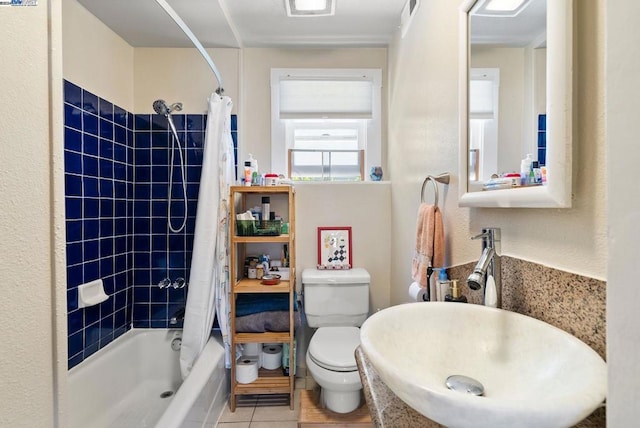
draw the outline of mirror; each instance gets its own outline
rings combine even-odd
[[[460,8],[460,206],[495,207],[571,207],[572,89],[573,0],[466,0]],[[521,179],[521,162],[529,154],[539,165],[535,175]],[[523,176],[529,175],[529,168],[524,168]]]

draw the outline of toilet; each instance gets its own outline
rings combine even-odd
[[[313,378],[321,386],[321,399],[323,406],[337,413],[349,413],[360,407],[362,386],[355,360],[354,352],[360,343],[360,332],[359,328],[366,319],[369,311],[369,293],[370,275],[365,269],[356,268],[348,270],[328,270],[306,269],[302,272],[302,280],[304,296],[304,311],[309,327],[317,329],[310,342],[306,356],[306,365]]]

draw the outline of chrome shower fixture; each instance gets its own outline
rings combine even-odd
[[[183,104],[179,102],[174,103],[170,105],[167,105],[166,101],[162,100],[163,99],[159,99],[153,102],[153,108],[156,113],[161,115],[168,116],[175,111],[182,111]]]

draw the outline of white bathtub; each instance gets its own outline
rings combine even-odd
[[[171,343],[173,339],[180,336],[180,330],[155,329],[132,329],[69,371],[68,381],[69,389],[69,404],[68,421],[71,428],[104,428],[108,427],[129,428],[155,427],[170,428],[189,427],[216,422],[227,400],[229,384],[227,372],[224,367],[224,354],[221,339],[215,336],[210,339],[187,379],[182,383],[179,364],[179,352],[172,350]],[[165,399],[160,397],[170,392],[174,393]]]

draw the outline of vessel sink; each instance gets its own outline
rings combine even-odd
[[[604,402],[606,391],[606,363],[592,348],[568,333],[539,320],[509,311],[477,305],[445,302],[401,304],[375,313],[361,326],[361,345],[364,352],[386,385],[408,405],[431,420],[450,428],[465,427],[513,428],[518,427],[571,427],[588,416]],[[478,382],[484,390],[481,396],[471,394],[475,388],[465,382],[454,391],[447,386],[447,378],[460,375]]]

